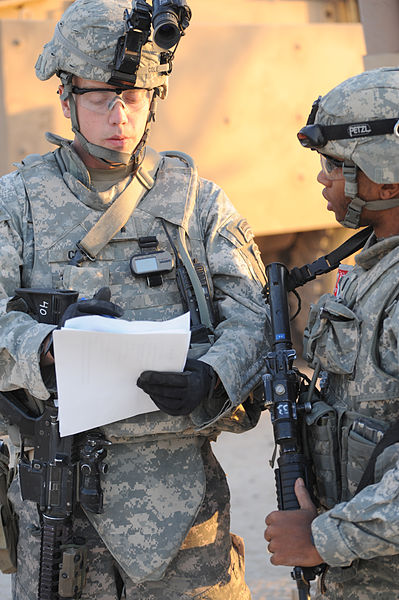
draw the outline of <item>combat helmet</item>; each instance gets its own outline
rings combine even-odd
[[[399,86],[399,68],[380,68],[364,72],[348,79],[334,88],[323,97],[319,97],[313,104],[306,126],[299,131],[298,138],[302,145],[326,155],[344,159],[343,172],[345,180],[345,196],[352,198],[342,224],[353,229],[359,227],[361,212],[366,203],[358,195],[357,170],[361,169],[374,183],[399,183],[399,110],[398,106]],[[399,205],[399,198],[369,202],[367,210],[385,210]]]
[[[59,76],[64,87],[62,98],[70,101],[72,129],[82,145],[90,154],[106,162],[126,165],[140,160],[140,153],[145,144],[151,122],[155,116],[157,97],[166,98],[168,79],[172,69],[172,62],[178,41],[189,23],[191,12],[184,0],[167,0],[166,8],[160,4],[160,0],[153,0],[153,7],[142,0],[75,0],[67,9],[56,26],[53,38],[44,47],[35,66],[37,78],[45,81],[54,75]],[[132,155],[107,149],[89,142],[80,131],[75,101],[72,90],[72,79],[74,75],[86,79],[107,83],[115,87],[117,93],[135,87],[154,90],[144,135]],[[152,36],[152,26],[156,35]],[[175,46],[171,51],[171,43]]]

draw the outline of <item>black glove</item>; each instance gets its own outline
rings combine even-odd
[[[121,317],[125,311],[122,308],[110,301],[111,295],[111,290],[107,287],[103,287],[97,291],[91,299],[80,300],[70,305],[64,312],[59,322],[58,327],[62,327],[68,319],[90,315],[104,315],[114,317]]]
[[[142,373],[137,381],[137,386],[144,390],[152,399],[159,409],[168,414],[173,416],[190,414],[200,403],[202,399],[206,399],[212,390],[215,384],[217,376],[215,372],[211,366],[201,361],[193,359],[188,359],[183,373],[171,372],[145,371]]]

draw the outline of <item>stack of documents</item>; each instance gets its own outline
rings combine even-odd
[[[187,313],[172,320],[160,322],[146,321],[128,321],[97,316],[80,317],[68,320],[63,328],[53,332],[58,394],[60,435],[66,436],[140,414],[159,410],[147,394],[137,387],[136,382],[142,371],[149,370],[182,372],[185,364],[190,341],[190,317]]]

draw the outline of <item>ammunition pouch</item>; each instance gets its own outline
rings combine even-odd
[[[308,322],[304,334],[304,348],[303,355],[305,360],[314,368],[319,364],[322,370],[337,374],[346,375],[353,372],[359,349],[359,319],[350,309],[329,294],[324,294],[317,304],[311,306]]]
[[[310,449],[309,454],[311,458],[313,466],[314,485],[315,487],[314,494],[319,504],[325,509],[329,509],[338,503],[340,498],[338,450],[337,423],[337,415],[333,407],[329,406],[326,402],[320,400],[315,402],[312,406],[311,412],[305,416],[307,426],[306,437],[306,443]]]
[[[345,412],[342,418],[341,433],[341,474],[342,484],[341,501],[346,501],[350,499],[354,496],[374,450],[378,442],[382,439],[387,428],[387,424],[381,421],[353,412]],[[373,469],[372,483],[376,482],[376,474]]]
[[[3,574],[10,574],[16,572],[16,567],[17,563],[16,556],[17,541],[18,537],[17,518],[12,505],[7,496],[7,493],[10,482],[10,473],[8,464],[9,460],[9,455],[7,447],[3,441],[0,444],[0,569]]]
[[[314,494],[320,507],[328,510],[338,503],[349,500],[354,496],[376,446],[382,439],[387,428],[387,423],[350,411],[339,411],[322,400],[313,403],[311,412],[305,416],[306,422],[306,429],[304,442],[309,448],[308,454],[312,462],[314,482]],[[387,470],[395,465],[397,445],[390,445],[378,457],[367,484],[379,481]]]

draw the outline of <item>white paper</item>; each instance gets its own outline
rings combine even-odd
[[[190,340],[190,322],[189,313],[168,321],[158,322],[147,321],[133,322],[97,316],[81,317],[67,321],[64,328],[53,332],[58,394],[60,435],[64,436],[73,434],[140,414],[158,410],[149,396],[135,384],[142,371],[149,370],[181,372],[184,367]]]

